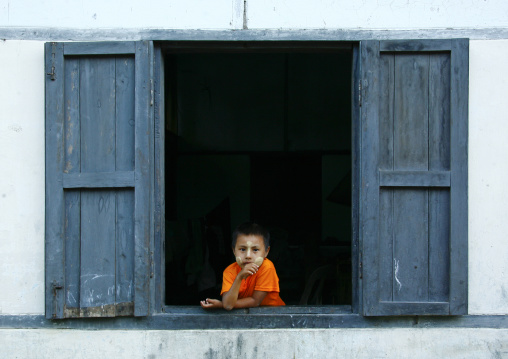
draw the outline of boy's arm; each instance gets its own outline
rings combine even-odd
[[[260,305],[268,293],[269,292],[259,291],[254,291],[252,297],[248,297],[240,299],[237,300],[234,306],[234,308],[249,308],[256,307],[260,306]]]
[[[258,307],[262,302],[268,293],[263,291],[254,291],[253,296],[245,298],[239,299],[235,302],[234,308],[245,308]],[[207,298],[207,299],[200,302],[201,306],[205,309],[212,309],[223,308],[223,304],[221,300]]]
[[[208,309],[223,308],[222,303],[220,300],[207,298],[204,300],[199,302],[203,309]]]
[[[254,295],[257,291],[254,292],[253,297],[238,299],[239,292],[241,285],[241,281],[249,276],[255,274],[260,267],[253,263],[249,263],[239,272],[234,281],[229,291],[223,294],[222,299],[223,309],[230,310],[234,308],[245,308],[249,307],[258,306],[262,301],[266,295],[267,292],[259,292],[264,293],[260,301],[259,300],[260,294],[258,294],[254,299]],[[254,304],[259,301],[260,302],[256,305]]]

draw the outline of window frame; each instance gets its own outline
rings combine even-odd
[[[233,313],[241,312],[256,316],[270,313],[284,315],[303,314],[311,314],[326,315],[334,313],[347,314],[359,314],[361,306],[361,277],[360,272],[358,218],[359,178],[359,142],[360,94],[359,78],[360,72],[359,41],[306,41],[297,43],[288,41],[272,42],[255,42],[251,41],[239,42],[179,42],[161,41],[154,44],[155,52],[154,65],[155,73],[164,76],[164,55],[168,53],[186,53],[209,52],[223,53],[236,52],[246,53],[273,52],[321,52],[350,51],[352,58],[351,78],[352,93],[351,104],[352,108],[351,115],[352,147],[351,151],[352,171],[352,237],[351,254],[352,276],[352,305],[324,306],[291,306],[276,308],[263,307],[246,310],[234,310]],[[154,120],[155,124],[155,200],[155,224],[154,253],[163,253],[165,232],[162,223],[164,216],[164,196],[159,195],[164,191],[164,179],[160,177],[164,172],[164,81],[157,82],[158,76],[154,76],[155,108]],[[165,280],[164,275],[164,255],[155,256],[154,275],[155,296],[152,301],[154,310],[152,314],[171,313],[186,313],[190,315],[209,314],[199,307],[178,306],[166,305],[163,298]]]

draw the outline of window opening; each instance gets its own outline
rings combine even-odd
[[[255,220],[269,228],[272,238],[269,258],[274,262],[280,281],[281,296],[287,305],[334,305],[351,304],[352,290],[351,247],[351,104],[352,50],[316,51],[214,52],[172,52],[165,55],[165,216],[165,305],[196,305],[205,297],[219,298],[223,270],[234,261],[231,248],[231,233],[235,226],[246,220]]]

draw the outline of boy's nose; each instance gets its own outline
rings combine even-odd
[[[251,256],[251,251],[249,248],[246,253],[246,258],[250,258]]]

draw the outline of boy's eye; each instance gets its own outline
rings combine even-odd
[[[255,253],[256,252],[260,250],[259,249],[253,249]]]
[[[240,248],[240,251],[243,251],[241,252],[245,251],[245,248]]]

